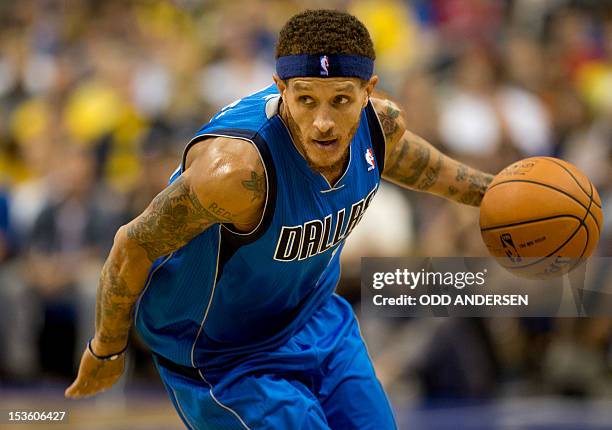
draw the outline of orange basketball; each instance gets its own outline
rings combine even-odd
[[[483,240],[490,252],[502,266],[518,276],[533,279],[543,279],[559,276],[570,271],[593,253],[598,243],[603,222],[601,199],[589,178],[571,164],[559,159],[548,157],[535,157],[519,161],[507,167],[494,178],[482,201],[480,212],[480,227]]]

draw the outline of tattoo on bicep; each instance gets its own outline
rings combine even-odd
[[[383,129],[384,134],[387,139],[394,135],[397,131],[399,126],[397,122],[400,112],[395,105],[391,102],[387,100],[386,110],[378,113],[379,118]]]
[[[251,171],[251,179],[242,181],[243,187],[248,190],[253,192],[252,201],[264,198],[266,189],[265,175],[258,175],[256,171]]]
[[[224,220],[224,222],[232,222],[231,220],[233,219],[234,215],[228,210],[222,207],[216,202],[212,202],[208,207],[208,210],[212,212],[214,215],[218,216],[220,220]]]
[[[186,183],[183,177],[179,176],[172,184],[156,196],[143,215],[128,227],[127,233],[128,237],[134,240],[146,251],[148,258],[152,261],[174,250],[183,246],[194,237],[210,225],[227,220],[205,208],[198,199],[197,195]]]

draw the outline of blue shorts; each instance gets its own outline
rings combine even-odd
[[[170,398],[182,420],[189,429],[233,430],[256,429],[374,429],[379,430],[396,429],[391,407],[376,376],[350,305],[337,295],[333,295],[292,338],[275,350],[256,353],[230,371],[218,376],[203,375],[198,379],[179,373],[156,361],[157,367]]]

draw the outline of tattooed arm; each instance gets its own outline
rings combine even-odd
[[[381,123],[385,137],[386,145],[383,178],[406,188],[432,193],[466,205],[479,206],[493,176],[465,165],[443,154],[425,140],[407,130],[399,108],[392,101],[381,98],[371,98]]]
[[[188,153],[185,172],[154,198],[152,202],[140,216],[118,230],[110,253],[103,267],[97,292],[95,335],[91,345],[95,354],[101,356],[116,353],[125,347],[132,320],[132,308],[140,295],[153,262],[160,257],[167,255],[182,247],[210,226],[221,223],[233,224],[234,228],[243,231],[252,230],[258,223],[262,215],[266,191],[265,172],[257,150],[248,142],[223,138],[216,138],[194,146]],[[76,381],[66,391],[66,397],[80,397],[92,395],[113,385],[123,373],[123,356],[113,361],[98,360],[86,349],[83,356]]]

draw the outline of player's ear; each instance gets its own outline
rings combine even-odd
[[[379,79],[377,75],[373,75],[367,82],[365,87],[366,93],[366,99],[364,103],[364,108],[366,104],[367,105],[368,100],[371,96],[373,93],[377,83]]]
[[[371,96],[379,80],[379,79],[377,75],[373,75],[367,83],[366,86],[366,90],[369,98]]]
[[[276,74],[274,74],[273,77],[273,79],[278,89],[281,96],[283,96],[284,93],[287,88],[286,82],[279,78],[280,77]]]

